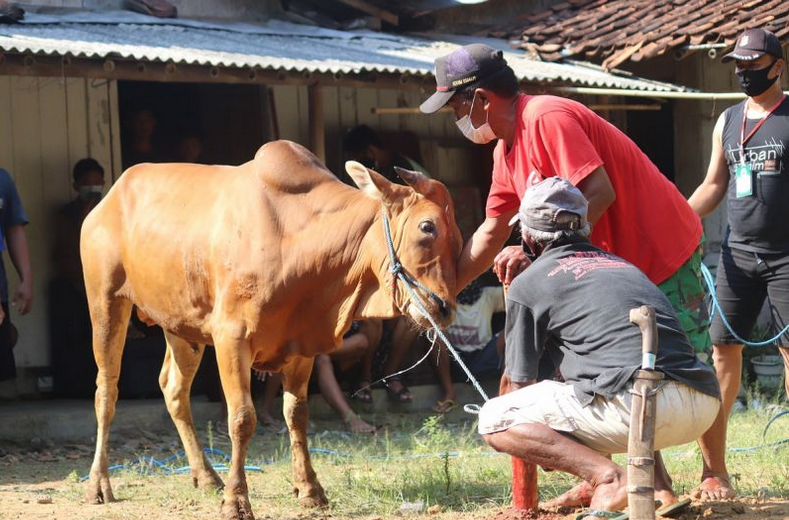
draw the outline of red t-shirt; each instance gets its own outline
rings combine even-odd
[[[512,147],[507,153],[505,141],[500,140],[495,148],[492,184],[487,203],[486,213],[488,217],[498,217],[517,209],[526,188],[547,177],[558,176],[576,185],[598,167],[603,166],[609,177],[617,198],[593,227],[591,240],[594,244],[627,260],[638,267],[656,284],[666,281],[692,255],[703,233],[700,219],[677,189],[624,133],[580,103],[564,98],[546,95],[534,96],[520,95],[517,104],[519,117]]]

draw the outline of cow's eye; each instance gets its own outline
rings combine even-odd
[[[432,221],[428,220],[423,220],[425,221],[420,222],[419,227],[422,232],[427,234],[434,235],[435,233],[435,225]]]

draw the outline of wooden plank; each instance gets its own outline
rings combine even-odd
[[[39,123],[42,144],[45,148],[41,150],[42,164],[42,189],[45,205],[52,210],[68,202],[72,197],[72,180],[71,171],[74,165],[69,162],[65,84],[58,79],[52,78],[44,78],[39,81]],[[44,226],[46,235],[50,234],[51,219],[48,218],[35,224]]]
[[[400,73],[377,73],[367,72],[345,75],[328,72],[317,72],[306,75],[298,72],[241,68],[229,68],[179,64],[174,69],[163,63],[119,60],[100,60],[69,57],[66,64],[61,57],[33,55],[5,54],[5,59],[0,65],[0,75],[14,75],[36,77],[74,77],[107,80],[122,80],[217,84],[284,85],[304,85],[317,82],[325,86],[349,86],[363,88],[389,88],[397,90],[432,90],[436,87],[432,76],[409,77],[409,81],[404,84]]]
[[[358,124],[365,124],[377,131],[379,128],[380,122],[380,118],[376,115],[372,113],[372,109],[376,107],[378,103],[378,97],[376,89],[361,88],[357,90],[357,101],[356,105],[357,113],[357,118]]]
[[[12,101],[11,96],[11,76],[0,76],[0,114],[4,114],[0,118],[0,167],[9,170],[13,168],[14,157],[12,140],[13,138],[13,129],[12,118],[10,118]]]
[[[39,78],[14,77],[11,81],[11,116],[13,127],[14,162],[12,171],[19,194],[31,222],[26,231],[34,280],[33,287],[33,308],[27,316],[21,318],[14,309],[11,316],[19,330],[19,343],[15,350],[17,366],[45,366],[48,362],[48,355],[46,327],[46,275],[48,268],[50,249],[43,224],[49,213],[43,198],[41,120],[39,101]],[[18,278],[16,270],[5,253],[10,298],[18,285]]]
[[[357,89],[343,86],[339,88],[339,98],[338,102],[341,128],[343,135],[349,130],[359,124],[357,108],[356,109],[357,99]]]
[[[67,79],[65,84],[66,98],[67,136],[67,141],[69,153],[69,157],[68,161],[70,165],[74,164],[80,159],[88,156],[89,151],[88,142],[86,91],[86,79]]]
[[[322,87],[319,85],[310,85],[308,88],[308,107],[309,149],[316,155],[321,162],[325,163],[326,159],[323,99]]]
[[[299,141],[299,122],[298,93],[295,87],[287,86],[273,86],[272,88],[277,115],[279,123],[279,129],[280,139],[287,139],[295,141]]]
[[[307,87],[302,85],[299,85],[295,87],[297,94],[298,117],[297,122],[298,137],[297,141],[305,146],[308,146],[310,137],[309,132],[309,97]]]
[[[378,102],[377,106],[373,108],[375,115],[381,115],[380,111],[374,110],[377,108],[381,108],[396,109],[398,105],[398,97],[396,91],[389,89],[378,89]],[[389,115],[385,117],[379,117],[379,130],[384,131],[401,131],[400,119],[400,115]]]
[[[87,82],[86,88],[87,110],[88,150],[89,156],[96,160],[106,168],[111,168],[113,163],[112,158],[112,145],[111,138],[109,96],[109,80],[92,80]]]
[[[336,87],[323,87],[323,107],[324,121],[326,152],[326,166],[332,171],[336,173],[338,172],[342,162],[342,142],[343,134],[340,128],[339,101],[339,89]]]
[[[110,129],[111,153],[112,165],[105,165],[105,182],[109,185],[113,184],[119,177],[122,172],[122,161],[121,142],[120,119],[118,91],[117,81],[111,81],[108,86],[109,102],[109,109],[108,113],[110,120],[109,131]]]

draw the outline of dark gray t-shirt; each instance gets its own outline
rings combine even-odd
[[[789,253],[789,172],[789,98],[785,100],[764,122],[745,144],[745,162],[752,167],[752,195],[737,198],[734,170],[741,160],[740,145],[745,101],[726,110],[724,114],[724,126],[722,134],[722,146],[730,175],[727,198],[727,210],[729,229],[727,243],[733,247],[758,253]],[[746,119],[745,136],[758,124],[759,119]]]
[[[6,241],[8,227],[16,225],[24,225],[28,224],[29,220],[23,207],[19,196],[10,174],[5,170],[0,167],[0,251],[6,250]],[[8,288],[8,282],[2,256],[0,256],[0,300],[5,303],[9,301]]]
[[[720,397],[719,386],[712,369],[697,358],[667,298],[641,271],[624,260],[583,241],[558,246],[548,249],[525,271],[515,279],[508,294],[506,328],[506,372],[513,381],[522,382],[536,379],[540,359],[545,351],[549,354],[566,382],[573,384],[578,399],[586,406],[598,394],[608,398],[617,393],[641,366],[642,352],[642,336],[639,328],[629,322],[629,311],[642,305],[652,305],[656,312],[659,345],[656,367],[668,377],[709,395]]]

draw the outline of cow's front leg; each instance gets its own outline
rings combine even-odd
[[[215,336],[215,347],[221,381],[228,407],[228,430],[232,445],[231,463],[225,485],[221,511],[221,520],[254,520],[249,498],[244,468],[248,445],[256,427],[256,416],[250,392],[251,366],[251,354],[248,342],[240,339],[229,339]]]
[[[295,492],[301,504],[307,507],[319,507],[327,505],[328,501],[312,467],[308,451],[306,432],[308,420],[308,409],[307,394],[308,384],[313,364],[313,358],[293,357],[283,369],[283,386],[284,394],[283,411],[288,427],[290,435],[292,455],[292,472]]]

